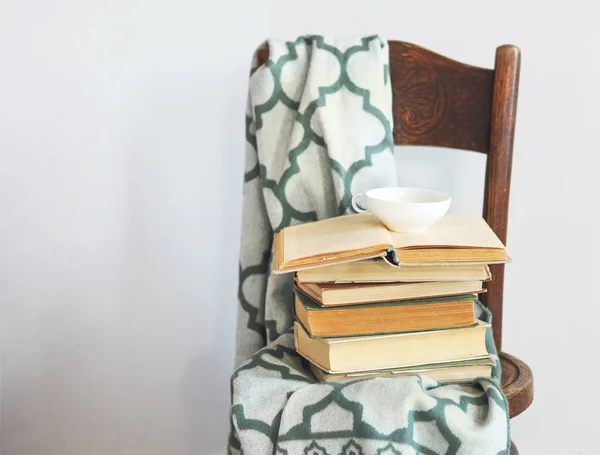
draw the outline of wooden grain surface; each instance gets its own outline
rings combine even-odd
[[[484,217],[503,243],[507,245],[507,231],[514,136],[515,130],[520,69],[520,51],[517,47],[505,45],[498,48],[496,54],[496,60],[490,136],[490,149],[488,155],[485,184],[484,207]],[[498,351],[501,352],[502,344],[503,290],[504,282],[504,264],[491,267],[493,279],[487,283],[488,292],[484,301],[494,316],[494,338]]]
[[[500,356],[502,367],[502,389],[509,403],[509,413],[511,418],[520,414],[531,405],[534,397],[534,384],[532,371],[527,364],[515,357],[505,353],[501,353]]]
[[[412,44],[396,41],[389,41],[390,71],[393,95],[394,140],[397,145],[425,145],[469,150],[486,153],[489,149],[491,108],[494,71],[463,64]]]

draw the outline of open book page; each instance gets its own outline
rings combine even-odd
[[[380,245],[385,246],[382,251],[391,246],[389,232],[372,214],[357,214],[355,215],[346,215],[288,227],[283,230],[283,258],[284,262],[294,261],[302,258],[319,257],[326,257],[330,254],[334,253],[356,251]]]
[[[435,247],[442,248],[495,248],[504,249],[505,247],[496,235],[481,216],[469,214],[448,214],[438,222],[432,226],[425,233],[401,233],[389,232],[394,248],[405,248]]]

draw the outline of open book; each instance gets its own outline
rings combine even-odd
[[[373,214],[362,214],[348,215],[287,227],[274,235],[273,273],[282,273],[317,267],[378,257],[382,257],[394,265],[479,264],[489,264],[510,262],[505,247],[496,235],[481,216],[466,214],[448,214],[424,233],[398,233],[387,230]]]

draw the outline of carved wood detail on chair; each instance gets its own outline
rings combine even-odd
[[[487,153],[489,149],[490,123],[494,71],[465,65],[409,43],[390,41],[390,74],[392,83],[394,110],[394,140],[397,145],[432,145]]]

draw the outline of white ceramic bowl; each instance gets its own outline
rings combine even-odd
[[[419,188],[401,187],[389,187],[370,190],[363,194],[356,194],[352,200],[352,206],[358,212],[372,212],[390,231],[410,233],[424,232],[432,225],[438,221],[448,212],[451,202],[451,196],[439,191]],[[363,197],[366,206],[366,210],[358,206],[357,202]]]

